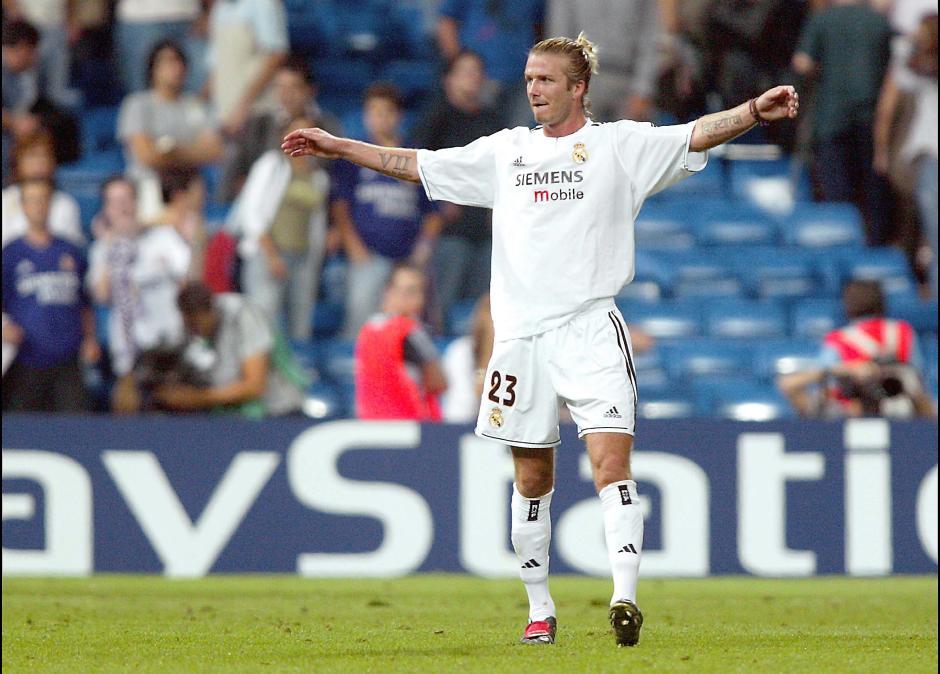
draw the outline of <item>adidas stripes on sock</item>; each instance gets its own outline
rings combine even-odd
[[[613,592],[611,603],[623,599],[636,600],[638,574],[642,550],[643,530],[643,522],[641,510],[637,498],[636,483],[632,480],[625,480],[607,485],[598,493],[602,503],[606,541],[613,579]]]
[[[511,505],[511,540],[520,565],[520,576],[525,586],[530,605],[529,619],[533,621],[555,616],[555,606],[548,589],[549,549],[551,537],[550,507],[552,492],[538,498],[530,499],[521,495],[514,484]]]

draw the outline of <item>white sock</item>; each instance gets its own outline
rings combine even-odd
[[[637,498],[636,483],[632,480],[625,480],[607,485],[599,493],[603,511],[606,541],[613,579],[613,592],[611,603],[623,599],[636,600],[638,574],[642,549],[643,531],[643,522],[641,510]]]
[[[548,617],[555,616],[555,606],[548,589],[549,551],[551,536],[550,504],[553,491],[541,497],[530,499],[521,495],[514,484],[511,505],[511,540],[520,564],[520,576],[525,586],[530,606],[529,621],[543,620]]]

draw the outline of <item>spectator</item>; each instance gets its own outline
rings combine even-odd
[[[51,136],[46,131],[40,130],[30,135],[22,137],[16,144],[13,150],[13,178],[16,183],[37,179],[54,180],[56,165]],[[85,239],[82,228],[79,206],[72,196],[56,188],[53,194],[49,217],[49,227],[52,234],[70,241],[80,247],[85,245]],[[2,245],[6,245],[10,241],[25,234],[28,228],[28,221],[23,211],[19,185],[13,184],[2,191]]]
[[[334,167],[334,189],[331,207],[331,215],[338,227],[343,246],[350,263],[347,284],[346,317],[343,333],[347,339],[355,339],[362,325],[379,307],[383,287],[395,261],[410,259],[422,267],[429,259],[433,241],[441,229],[441,218],[433,209],[419,185],[405,182],[347,162],[337,162]],[[400,132],[402,105],[397,89],[387,84],[374,84],[365,92],[364,121],[370,142],[381,146],[394,147],[401,145]]]
[[[884,299],[880,286],[875,281],[850,281],[843,290],[843,305],[850,324],[825,335],[817,367],[782,376],[777,384],[802,416],[864,416],[875,415],[908,417],[915,415],[929,417],[934,415],[933,405],[924,390],[922,377],[923,363],[916,335],[911,325],[904,321],[884,318]],[[814,396],[810,388],[820,384],[826,388],[821,396]]]
[[[232,227],[242,235],[239,251],[243,259],[242,272],[242,288],[247,298],[264,311],[270,320],[279,325],[286,319],[289,335],[296,340],[309,340],[311,336],[314,304],[317,292],[320,268],[325,248],[329,186],[329,177],[316,161],[307,157],[289,158],[277,149],[269,149],[254,165],[241,195],[233,210]],[[299,117],[286,128],[290,131],[314,124],[311,118]]]
[[[112,370],[119,380],[130,375],[139,354],[153,348],[179,345],[183,339],[182,318],[176,306],[176,298],[190,263],[191,250],[172,226],[164,225],[143,228],[136,219],[136,196],[133,184],[125,177],[112,177],[102,185],[102,211],[96,222],[96,229],[100,234],[90,249],[87,283],[96,302],[110,307],[108,339]]]
[[[165,207],[158,221],[172,228],[190,252],[188,267],[185,272],[185,278],[198,281],[203,276],[207,239],[206,226],[203,213],[206,199],[206,186],[201,174],[191,167],[167,171],[161,174],[161,194]]]
[[[440,208],[443,228],[435,243],[431,266],[438,303],[445,317],[454,302],[460,299],[474,299],[486,292],[489,284],[492,237],[492,223],[489,209],[465,207],[447,203]],[[499,115],[482,105],[482,92],[485,76],[481,58],[473,52],[463,51],[448,64],[443,79],[443,96],[434,103],[413,134],[416,145],[434,150],[465,145],[480,137],[493,133],[500,128]]]
[[[73,0],[47,0],[43,2],[32,0],[6,0],[3,4],[4,20],[24,19],[33,24],[40,32],[38,73],[41,88],[48,92],[50,99],[57,104],[68,107],[74,106],[79,102],[80,94],[69,87],[71,59],[70,48],[75,45],[82,30],[78,22],[78,3]]]
[[[239,294],[214,295],[202,282],[189,282],[179,292],[178,303],[188,333],[192,338],[185,356],[187,363],[201,373],[210,384],[204,388],[182,383],[166,385],[156,391],[156,398],[164,408],[181,411],[192,411],[218,409],[240,412],[248,416],[284,415],[300,411],[304,398],[304,375],[293,361],[289,349],[272,328],[262,312]]]
[[[30,111],[38,98],[38,84],[35,71],[38,55],[39,33],[32,25],[24,21],[12,21],[2,26],[2,106],[3,180],[5,185],[9,178],[8,170],[10,153],[13,142],[22,137],[33,134],[40,129],[40,118]]]
[[[938,200],[937,177],[938,155],[938,62],[937,13],[924,17],[918,30],[908,39],[896,43],[893,65],[885,79],[878,105],[874,132],[875,152],[874,164],[876,172],[888,176],[890,169],[889,148],[896,114],[902,94],[910,95],[913,100],[912,118],[900,148],[899,159],[904,166],[915,174],[914,189],[921,222],[931,253],[929,272],[932,297],[938,298]]]
[[[210,86],[213,106],[224,133],[231,138],[239,137],[256,105],[267,95],[272,79],[286,56],[288,41],[285,10],[279,0],[218,0],[212,4],[209,19],[209,48]]]
[[[152,84],[149,80],[149,69],[145,69],[149,58],[157,44],[171,39],[175,44],[188,45],[191,39],[191,30],[200,15],[200,0],[161,0],[157,2],[150,0],[118,0],[116,10],[116,60],[127,95],[142,91]]]
[[[889,242],[890,216],[890,193],[886,180],[874,172],[873,124],[877,99],[889,60],[891,32],[886,18],[859,0],[835,0],[829,8],[811,16],[803,31],[798,48],[792,59],[793,68],[803,76],[816,76],[815,117],[812,133],[815,157],[813,176],[818,197],[823,201],[853,201],[864,215],[869,245],[884,245]]]
[[[591,109],[594,119],[600,121],[614,121],[624,119],[651,121],[654,111],[652,97],[656,82],[658,63],[657,44],[660,31],[658,0],[623,0],[613,3],[602,0],[580,0],[574,3],[567,0],[548,0],[548,34],[574,36],[584,29],[597,44],[611,46],[599,54],[604,66],[592,78],[590,91]]]
[[[19,20],[2,24],[2,81],[5,178],[10,144],[20,137],[32,134],[42,126],[52,133],[56,158],[60,164],[75,161],[80,155],[78,123],[76,117],[53,101],[44,81],[40,80],[38,47],[40,34],[33,25],[25,21]]]
[[[161,206],[160,172],[201,167],[217,160],[221,156],[222,143],[206,107],[198,97],[183,92],[187,63],[184,53],[177,43],[165,40],[156,44],[150,55],[147,70],[149,89],[127,96],[123,102],[119,113],[117,134],[124,144],[128,165],[128,174],[137,184],[142,220],[151,222],[158,217]]]
[[[356,413],[361,419],[410,419],[428,421],[441,421],[442,417],[437,397],[447,386],[433,342],[419,321],[424,308],[427,279],[419,267],[406,263],[399,263],[393,268],[386,285],[381,313],[368,321],[362,328],[355,346]]]
[[[464,49],[469,49],[481,55],[485,64],[487,75],[497,86],[494,107],[503,114],[503,123],[509,126],[530,126],[531,116],[523,84],[519,77],[525,66],[526,56],[531,45],[539,40],[544,16],[544,0],[445,0],[441,3],[437,31],[438,45],[445,62],[451,61]]]
[[[276,106],[271,110],[264,110],[250,117],[232,152],[228,156],[224,165],[220,197],[225,201],[232,201],[237,196],[252,165],[266,152],[273,149],[279,149],[284,129],[293,120],[304,115],[314,121],[315,125],[332,133],[341,131],[340,122],[330,113],[319,107],[316,98],[318,89],[306,59],[298,55],[291,55],[280,65],[274,77],[273,84]]]
[[[789,68],[792,54],[798,43],[800,30],[806,11],[806,3],[789,0],[726,0],[711,3],[706,20],[706,48],[710,62],[708,67],[713,75],[715,89],[722,99],[722,104],[755,96],[775,82],[792,77]]]
[[[80,248],[51,234],[48,221],[54,190],[50,180],[35,179],[21,184],[22,205],[29,224],[27,232],[2,250],[2,285],[4,321],[3,341],[18,345],[18,355],[3,379],[3,411],[85,411],[90,406],[79,361],[96,362],[100,352],[95,333],[94,317],[82,287],[87,263]]]

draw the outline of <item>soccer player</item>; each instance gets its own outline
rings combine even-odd
[[[613,299],[634,274],[634,221],[645,199],[705,166],[706,151],[760,124],[797,116],[799,101],[793,86],[778,86],[743,104],[684,125],[661,127],[626,120],[601,124],[590,121],[588,94],[591,75],[597,71],[596,47],[581,34],[577,39],[557,38],[541,41],[530,50],[524,73],[527,94],[537,127],[506,129],[461,147],[434,151],[381,147],[333,136],[319,129],[301,129],[286,136],[282,147],[287,154],[342,158],[401,179],[422,183],[430,199],[493,208],[492,310],[496,343],[487,371],[476,433],[511,446],[515,466],[511,534],[530,604],[529,621],[522,639],[525,643],[554,644],[557,613],[547,585],[551,528],[549,511],[554,485],[554,449],[559,443],[557,397],[565,402],[584,437],[603,511],[604,530],[614,582],[609,614],[617,645],[636,645],[643,619],[635,601],[642,545],[643,521],[630,466],[637,397],[630,336]]]

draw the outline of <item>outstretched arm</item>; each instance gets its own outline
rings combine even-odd
[[[417,183],[420,181],[417,169],[416,150],[404,148],[392,148],[379,146],[346,138],[338,138],[319,128],[307,128],[293,131],[285,137],[281,147],[286,154],[293,157],[308,155],[329,159],[340,158],[393,177]]]
[[[729,141],[751,129],[761,121],[771,122],[787,118],[794,118],[798,115],[799,97],[794,87],[786,85],[772,88],[754,99],[754,107],[760,118],[755,117],[750,100],[732,109],[704,116],[697,121],[692,134],[690,150],[696,152],[707,150]]]

